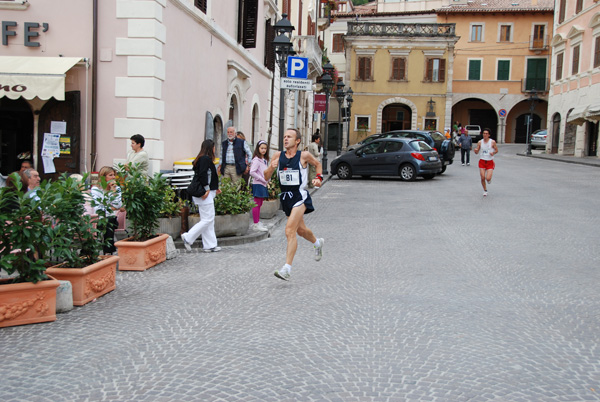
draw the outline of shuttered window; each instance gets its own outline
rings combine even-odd
[[[499,41],[502,42],[510,42],[511,40],[511,25],[501,25],[500,30],[500,36]]]
[[[265,24],[265,47],[264,64],[270,71],[274,72],[275,58],[275,53],[273,43],[275,36],[275,29],[271,23],[271,19],[268,19]]]
[[[406,80],[406,59],[404,58],[392,58],[392,70],[391,79],[394,80]]]
[[[556,60],[556,64],[555,79],[558,80],[562,79],[563,69],[563,67],[564,53],[561,53],[557,55]]]
[[[469,60],[469,66],[468,79],[471,80],[480,80],[481,78],[481,60]]]
[[[583,0],[577,0],[576,5],[575,13],[580,13],[582,11],[583,7]]]
[[[558,21],[560,23],[564,22],[565,18],[566,10],[566,4],[567,0],[560,0],[559,12],[559,16]]]
[[[202,12],[206,13],[207,11],[207,1],[209,0],[194,0],[194,4],[196,8],[200,9]]]
[[[344,50],[343,38],[343,34],[333,34],[333,53],[342,53]]]
[[[372,70],[372,58],[370,57],[358,57],[358,77],[356,77],[360,80],[371,80],[372,78],[371,74]]]
[[[510,60],[498,60],[497,80],[509,80],[510,74]]]
[[[256,48],[256,43],[257,26],[258,20],[257,16],[258,8],[258,0],[239,0],[238,17],[238,43],[241,43],[244,48]]]
[[[426,67],[425,82],[445,82],[445,66],[446,60],[437,58],[427,58],[426,61]]]
[[[579,70],[580,49],[580,45],[578,45],[572,48],[572,75],[578,74]]]
[[[594,65],[593,63],[594,68],[599,67],[600,67],[600,36],[599,36],[595,38],[594,61]]]

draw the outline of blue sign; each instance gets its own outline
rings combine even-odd
[[[308,75],[308,58],[288,56],[287,67],[287,77],[290,78],[307,79]]]
[[[508,112],[504,109],[500,109],[499,112],[499,116],[501,117],[505,117],[507,113]]]

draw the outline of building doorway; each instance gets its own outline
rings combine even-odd
[[[411,129],[412,113],[411,109],[407,105],[401,104],[392,104],[385,106],[382,112],[382,132],[385,132],[397,130],[407,130]]]
[[[597,146],[599,130],[598,131],[599,124],[598,122],[594,123],[590,122],[586,122],[586,144],[587,156],[597,156]]]
[[[552,140],[551,153],[555,154],[558,153],[558,150],[560,138],[560,131],[561,117],[559,113],[556,113],[553,118],[552,136]]]
[[[16,100],[13,100],[3,96],[0,100],[0,173],[5,176],[17,170],[19,171],[22,160],[27,159],[33,163],[33,128],[34,124],[32,111],[27,102],[21,98]]]
[[[515,137],[514,143],[527,143],[528,124],[529,122],[530,114],[522,114],[516,118],[516,122],[515,133]],[[537,130],[541,128],[541,118],[534,113],[533,115],[530,134]]]

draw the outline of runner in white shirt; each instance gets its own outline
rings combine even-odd
[[[492,177],[494,168],[495,168],[494,157],[498,152],[497,142],[490,138],[491,131],[488,127],[483,130],[483,139],[478,142],[477,146],[474,150],[474,154],[478,154],[481,149],[482,153],[479,162],[480,176],[483,189],[483,197],[487,196],[487,188],[486,183],[491,184]]]

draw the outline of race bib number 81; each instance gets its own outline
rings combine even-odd
[[[292,186],[299,185],[300,183],[300,174],[299,170],[295,170],[290,169],[286,170],[280,170],[279,173],[279,178],[280,184],[288,186]]]

